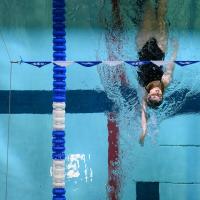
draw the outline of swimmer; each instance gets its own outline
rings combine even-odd
[[[161,0],[157,1],[158,5],[154,9],[151,3],[151,0],[146,0],[144,7],[144,16],[136,39],[138,51],[138,56],[140,61],[164,60],[165,56],[166,49],[167,43],[167,28],[165,18],[167,10],[167,0]],[[163,99],[163,95],[166,88],[171,82],[174,68],[174,62],[170,62],[166,67],[165,71],[163,71],[163,66],[158,66],[152,63],[144,64],[139,66],[137,71],[139,84],[145,89],[145,95],[143,98],[141,116],[142,133],[141,133],[139,142],[142,146],[144,144],[144,140],[147,133],[147,116],[146,112],[147,106],[153,109],[157,109],[162,103]],[[171,61],[174,61],[176,58],[178,45],[174,40],[174,49]]]

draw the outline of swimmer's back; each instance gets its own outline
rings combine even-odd
[[[146,64],[139,66],[137,73],[138,73],[138,80],[141,86],[146,87],[150,82],[158,80],[161,81],[162,77],[164,73],[163,71],[163,67],[161,65],[160,67],[152,63],[148,63],[150,64]],[[157,42],[155,38],[150,38],[145,44],[142,49],[138,52],[139,60],[143,61],[158,60],[163,60],[165,56],[165,53],[158,47]]]

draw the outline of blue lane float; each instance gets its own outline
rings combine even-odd
[[[52,189],[53,196],[52,200],[65,200],[65,192],[66,194],[65,187],[65,112],[66,90],[66,68],[60,66],[54,63],[56,61],[66,61],[66,42],[65,35],[66,37],[65,24],[65,0],[52,0],[52,9],[53,31],[52,33],[53,37],[53,79],[53,121],[52,144],[52,151],[53,165],[52,169],[53,179],[53,191]]]

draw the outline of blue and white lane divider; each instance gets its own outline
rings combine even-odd
[[[65,29],[65,0],[53,0],[52,12],[53,26],[53,59],[54,63],[53,72],[53,121],[52,144],[52,154],[53,162],[52,167],[53,185],[53,189],[52,191],[53,195],[52,200],[66,200],[65,193],[66,193],[65,188],[65,111],[66,89],[66,68],[60,66],[55,63],[55,61],[66,61],[66,42],[65,38],[66,34]],[[48,62],[44,62],[43,65],[49,64]]]

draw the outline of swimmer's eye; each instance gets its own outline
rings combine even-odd
[[[154,97],[158,97],[156,96],[161,97],[162,97],[162,94],[153,94],[150,96]]]
[[[150,99],[155,100],[156,100],[159,96],[160,100],[162,100],[162,95],[157,96],[159,95],[151,95]]]

